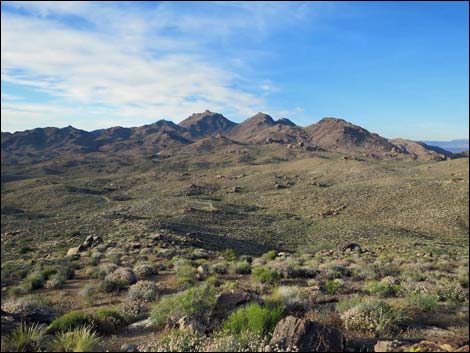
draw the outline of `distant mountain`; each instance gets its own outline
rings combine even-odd
[[[348,153],[355,152],[360,152],[368,154],[400,153],[400,149],[386,139],[361,127],[348,122],[342,119],[334,118],[324,118],[318,122],[305,128],[305,130],[310,136],[312,142],[322,148],[328,150]]]
[[[210,112],[209,110],[204,111],[206,112],[192,114],[191,116],[179,123],[179,127],[180,126],[187,129],[192,137],[200,138],[202,137],[206,137],[220,133],[225,133],[229,132],[237,124],[229,120],[222,115],[217,113]]]
[[[1,158],[3,164],[28,164],[60,158],[74,158],[79,155],[94,154],[96,158],[103,158],[107,155],[137,159],[142,158],[164,158],[180,152],[187,153],[209,152],[218,148],[237,149],[239,144],[279,144],[291,148],[300,148],[308,150],[321,150],[358,155],[372,156],[376,158],[390,157],[404,159],[441,160],[457,157],[445,149],[421,142],[401,139],[387,139],[342,119],[332,118],[323,118],[318,122],[304,128],[296,125],[286,118],[275,120],[270,115],[261,112],[238,124],[231,121],[220,114],[207,111],[193,114],[178,124],[164,120],[138,127],[127,128],[118,126],[89,132],[71,127],[59,128],[51,127],[1,134]],[[468,140],[451,141],[454,145],[466,142],[468,147]],[[457,156],[465,158],[465,153]]]
[[[455,139],[457,140],[443,141],[422,141],[428,145],[432,146],[436,146],[444,149],[450,152],[455,153],[467,151],[469,150],[469,140],[467,139]]]

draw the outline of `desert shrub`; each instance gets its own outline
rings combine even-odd
[[[372,300],[361,302],[345,311],[341,314],[341,318],[346,329],[356,331],[383,336],[388,336],[394,333],[397,329],[399,324],[403,319],[403,315],[402,311],[391,306],[383,301]]]
[[[439,301],[460,302],[466,301],[467,295],[458,282],[446,280],[438,283],[436,290]]]
[[[67,332],[60,332],[56,337],[53,342],[51,347],[53,351],[58,352],[92,352],[96,351],[99,344],[100,340],[96,333],[91,328],[86,326],[82,326]]]
[[[35,271],[31,273],[24,279],[23,284],[23,285],[30,290],[34,290],[43,288],[45,284],[47,279],[45,275],[40,271]]]
[[[266,352],[265,348],[270,343],[266,336],[261,336],[251,332],[246,331],[236,335],[233,335],[225,331],[219,331],[214,334],[203,342],[201,351],[206,352]]]
[[[96,329],[100,332],[108,334],[115,332],[118,328],[123,327],[126,323],[124,318],[117,309],[109,308],[102,308],[94,312],[92,316],[93,324]]]
[[[458,273],[458,281],[463,288],[468,288],[469,286],[469,275],[468,268],[461,269]]]
[[[339,278],[332,280],[327,280],[329,281],[325,282],[325,288],[328,294],[334,294],[338,293],[341,288],[344,287],[345,284],[343,280]]]
[[[364,291],[371,295],[377,296],[383,298],[393,297],[397,295],[400,290],[400,286],[395,284],[384,282],[386,281],[370,281],[366,283],[364,287]]]
[[[227,263],[223,262],[219,262],[212,265],[212,270],[214,273],[221,274],[227,274],[228,272],[228,267]]]
[[[6,312],[18,315],[24,320],[28,321],[34,318],[37,321],[47,322],[53,317],[53,313],[49,305],[43,303],[36,299],[28,298],[22,298],[6,302],[2,307]]]
[[[148,281],[138,281],[137,283],[131,286],[124,301],[121,305],[120,311],[126,322],[134,322],[149,316],[148,315],[150,304],[158,298],[158,288],[155,282]]]
[[[65,284],[66,280],[67,279],[65,274],[61,273],[57,273],[48,279],[45,284],[44,287],[48,289],[55,289],[60,288]]]
[[[134,271],[138,278],[145,278],[150,277],[158,273],[157,269],[152,264],[146,263],[142,263],[144,264],[139,264],[134,267]]]
[[[53,320],[49,326],[49,330],[52,332],[63,332],[75,329],[85,325],[93,325],[93,317],[91,314],[81,311],[72,311],[65,314]]]
[[[124,280],[115,280],[107,278],[105,278],[102,283],[101,285],[101,289],[105,292],[109,293],[114,292],[119,292],[119,291],[128,287],[128,282]]]
[[[226,249],[222,252],[222,256],[228,261],[235,261],[237,258],[237,253],[232,249]]]
[[[179,287],[183,288],[187,288],[192,285],[196,282],[196,270],[189,264],[183,264],[185,265],[178,266],[176,269],[176,281]]]
[[[94,298],[98,290],[97,286],[94,284],[87,283],[80,291],[79,293],[84,299],[86,303],[90,306],[92,306]]]
[[[277,256],[277,251],[275,250],[271,250],[269,251],[262,256],[267,260],[274,260]]]
[[[149,281],[139,281],[131,286],[127,294],[127,298],[130,300],[143,300],[151,302],[158,298],[158,288],[155,282]]]
[[[274,289],[269,299],[270,302],[279,304],[287,309],[301,308],[303,309],[307,308],[309,301],[309,297],[307,292],[301,288],[297,286],[281,286]]]
[[[178,330],[171,330],[160,339],[149,343],[139,347],[139,351],[148,352],[201,352],[203,344],[207,337],[195,333],[189,332],[185,332]]]
[[[119,291],[119,290],[124,288],[137,282],[136,277],[134,273],[131,269],[122,267],[118,267],[117,269],[105,276],[102,287],[105,292]]]
[[[426,312],[430,312],[432,311],[437,307],[438,303],[438,299],[436,295],[429,294],[413,293],[407,297],[408,304],[413,310],[416,309],[420,311]]]
[[[239,262],[235,264],[234,263],[233,269],[236,274],[250,274],[251,272],[251,265],[247,262]]]
[[[207,319],[208,314],[215,304],[216,298],[216,292],[214,288],[206,284],[201,284],[200,286],[192,287],[182,292],[173,295],[165,296],[158,302],[153,305],[150,318],[158,326],[163,326],[168,318],[171,316],[180,318],[186,315],[190,315],[199,319]]]
[[[29,326],[22,322],[18,327],[13,330],[10,334],[6,336],[2,336],[2,340],[1,344],[2,348],[2,352],[32,352],[41,351],[41,346],[44,340],[47,333],[47,327],[36,323]]]
[[[279,274],[275,271],[273,271],[265,267],[257,267],[252,270],[252,275],[255,280],[260,283],[265,284],[274,285],[279,282],[280,278]]]
[[[269,307],[253,303],[241,308],[230,314],[223,324],[223,328],[229,333],[237,335],[246,331],[260,335],[265,335],[272,332],[276,324],[281,319],[282,310],[282,306],[275,306]]]

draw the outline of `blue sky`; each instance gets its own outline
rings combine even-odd
[[[1,75],[2,131],[14,131],[46,126],[73,126],[87,130],[116,126],[138,126],[164,118],[178,122],[192,113],[210,109],[238,122],[262,110],[276,118],[286,117],[303,126],[311,124],[326,116],[340,117],[390,138],[401,137],[419,140],[439,140],[468,138],[469,87],[469,15],[467,2],[200,2],[92,2],[25,2],[3,1],[1,19]]]

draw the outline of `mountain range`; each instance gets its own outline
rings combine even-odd
[[[223,144],[245,144],[252,145],[275,144],[284,145],[289,148],[298,147],[311,150],[321,150],[366,157],[429,160],[443,160],[457,157],[442,143],[440,148],[434,141],[427,143],[403,139],[388,139],[342,119],[327,117],[307,127],[302,127],[285,118],[276,120],[267,114],[261,112],[240,123],[233,122],[222,115],[208,110],[193,114],[178,124],[163,119],[151,124],[133,128],[115,127],[88,132],[70,126],[63,128],[46,127],[12,133],[1,132],[1,154],[2,164],[34,163],[66,156],[93,154],[98,155],[129,155],[146,158],[160,158],[174,154],[186,146],[185,150],[201,146],[196,142],[204,140],[203,146],[220,144],[220,139],[224,138]]]

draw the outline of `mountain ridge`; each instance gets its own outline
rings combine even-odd
[[[151,124],[135,127],[124,127],[118,126],[90,131],[86,131],[69,126],[62,128],[49,127],[13,132],[1,132],[1,141],[2,163],[13,163],[17,160],[37,160],[52,159],[64,154],[97,153],[118,153],[146,155],[170,154],[182,146],[189,146],[202,139],[221,135],[236,143],[261,144],[269,143],[307,145],[328,151],[349,154],[357,154],[379,158],[392,157],[431,160],[444,160],[455,156],[449,151],[420,142],[402,139],[388,139],[359,126],[340,118],[326,117],[311,125],[302,128],[286,118],[276,119],[265,113],[260,112],[238,124],[217,113],[207,110],[201,113],[194,113],[179,123],[161,119]],[[212,142],[217,144],[221,141],[207,140],[206,145]]]

